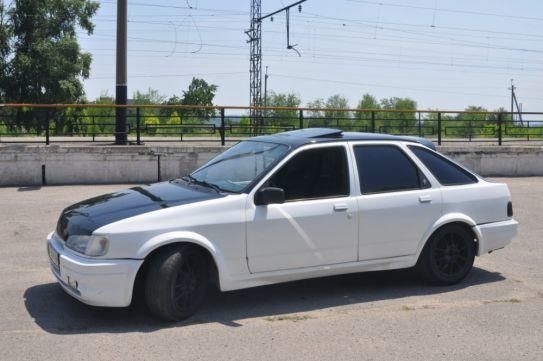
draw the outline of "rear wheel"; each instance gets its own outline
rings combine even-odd
[[[152,259],[147,273],[145,289],[145,296],[148,307],[155,316],[170,321],[180,321],[193,315],[204,300],[208,286],[209,270],[206,258],[202,251],[194,247],[184,245],[166,249],[158,254]]]
[[[475,255],[475,244],[473,235],[465,227],[455,224],[453,225],[445,226],[436,231],[430,238],[421,254],[417,264],[417,268],[422,277],[428,282],[435,285],[451,285],[457,283],[466,277],[472,268]]]

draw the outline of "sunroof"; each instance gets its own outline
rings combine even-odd
[[[285,132],[280,134],[282,135],[303,138],[321,138],[334,137],[338,137],[342,135],[342,130],[337,129],[321,128],[305,128],[307,129],[302,129]]]

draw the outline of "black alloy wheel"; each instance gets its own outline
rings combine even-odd
[[[189,245],[183,245],[167,248],[153,257],[147,273],[145,294],[146,302],[151,313],[162,319],[170,321],[180,321],[193,315],[204,301],[209,282],[209,267],[207,259],[201,250]]]
[[[441,274],[447,277],[454,277],[464,272],[469,263],[468,260],[469,254],[468,247],[471,247],[464,240],[462,237],[455,233],[446,233],[444,236],[437,240],[436,244],[432,249],[433,253],[431,259],[434,264],[433,265]]]
[[[474,260],[476,248],[474,237],[466,227],[458,224],[445,226],[436,231],[428,241],[421,255],[417,264],[417,268],[425,280],[432,284],[439,285],[449,285],[457,283],[466,277],[472,268]]]

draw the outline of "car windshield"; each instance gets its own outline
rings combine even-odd
[[[197,183],[209,186],[224,191],[237,193],[241,191],[262,174],[273,164],[284,156],[289,148],[287,145],[256,141],[243,141],[213,159],[190,175],[190,179]]]

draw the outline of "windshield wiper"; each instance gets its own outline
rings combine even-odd
[[[189,183],[193,183],[210,188],[214,189],[217,193],[222,193],[220,192],[225,191],[218,186],[212,183],[207,182],[203,180],[199,180],[194,177],[190,175],[189,175],[182,177],[182,179],[189,182]]]

